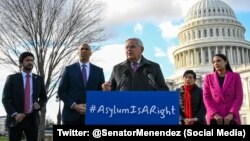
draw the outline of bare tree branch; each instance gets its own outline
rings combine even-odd
[[[35,60],[34,71],[45,78],[46,91],[49,98],[56,94],[57,86],[64,66],[70,63],[75,59],[76,45],[83,42],[91,44],[92,43],[97,44],[106,39],[104,29],[101,25],[102,20],[101,13],[103,9],[103,3],[96,0],[0,0],[0,64],[4,65],[13,71],[20,71],[18,59],[20,53],[27,51],[32,52],[35,56]],[[41,127],[39,139],[40,141],[44,140],[44,128],[46,108],[43,108],[41,115]]]

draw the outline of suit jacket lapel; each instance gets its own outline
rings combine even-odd
[[[130,70],[131,73],[133,73],[132,67],[131,66],[131,62],[127,60],[123,62],[122,63],[122,68],[120,69],[124,70],[128,70],[126,69]]]
[[[17,84],[19,85],[19,89],[21,93],[20,92],[21,96],[21,103],[22,105],[20,106],[24,107],[24,90],[25,92],[24,87],[23,78],[22,73],[17,73],[17,82],[18,80]]]
[[[228,71],[225,76],[225,79],[223,84],[222,91],[224,92],[228,86],[230,84],[233,77],[233,73]]]
[[[91,63],[89,63],[89,77],[87,83],[87,89],[91,83],[91,79],[92,80],[94,76],[94,74],[93,70],[94,72],[93,67]]]
[[[213,75],[214,82],[213,80],[214,84],[214,86],[218,94],[223,100],[224,101],[225,101],[222,90],[220,86],[219,79],[218,81],[218,76],[217,72],[214,72]]]
[[[76,62],[74,66],[75,66],[76,75],[80,77],[77,77],[80,79],[78,79],[82,85],[84,85],[83,80],[81,69],[80,63],[78,61],[77,64]]]
[[[33,95],[32,93],[33,101],[33,103],[36,98],[38,93],[37,90],[38,90],[37,87],[38,82],[37,75],[33,74],[32,73],[32,77],[33,85],[32,83],[33,91]]]

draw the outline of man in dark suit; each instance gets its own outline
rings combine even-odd
[[[91,47],[87,44],[81,44],[78,49],[79,60],[80,61],[66,67],[64,71],[59,85],[58,94],[64,103],[63,114],[62,112],[63,118],[63,123],[64,125],[71,124],[69,125],[83,124],[85,120],[86,104],[86,92],[89,91],[93,91],[102,90],[101,86],[104,82],[104,76],[103,69],[97,66],[96,66],[89,62],[89,59],[92,53],[91,51]]]
[[[110,81],[103,84],[102,87],[104,91],[114,90],[125,91],[147,91],[158,90],[165,91],[169,90],[164,80],[164,78],[160,68],[159,64],[156,63],[146,59],[142,54],[144,49],[143,44],[141,40],[137,38],[130,38],[126,40],[125,50],[127,58],[125,61],[120,63],[115,66],[114,65],[113,71],[110,78]]]
[[[22,134],[24,131],[27,141],[37,141],[38,134],[39,116],[39,111],[44,104],[46,102],[47,98],[45,90],[44,81],[42,77],[38,75],[31,73],[33,68],[34,60],[34,55],[29,52],[25,52],[20,55],[19,60],[22,70],[20,73],[13,74],[8,76],[3,90],[3,94],[2,101],[5,109],[7,113],[7,117],[6,122],[8,128],[9,140],[12,141],[21,141]]]

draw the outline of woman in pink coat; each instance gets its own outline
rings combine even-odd
[[[216,54],[213,58],[213,62],[214,72],[206,75],[204,81],[203,92],[203,96],[204,102],[207,112],[206,118],[208,126],[209,125],[214,123],[214,122],[219,125],[228,125],[232,123],[241,124],[239,112],[240,109],[243,101],[243,92],[241,80],[240,75],[237,73],[232,71],[228,60],[226,56],[222,54]]]

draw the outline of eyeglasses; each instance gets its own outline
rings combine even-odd
[[[130,45],[132,46],[125,46],[126,49],[131,48],[133,48],[131,49],[138,47],[134,45]]]

